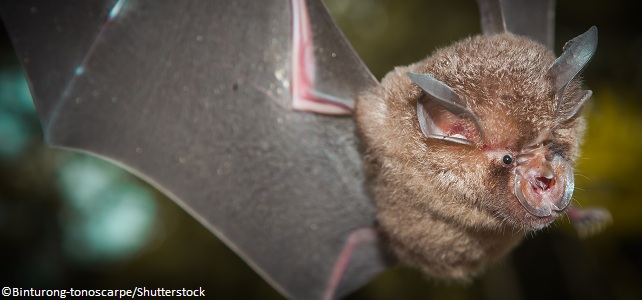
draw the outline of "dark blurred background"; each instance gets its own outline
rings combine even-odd
[[[232,252],[175,204],[148,185],[107,162],[81,154],[47,148],[43,145],[42,134],[24,77],[4,30],[0,27],[0,285],[27,288],[132,288],[136,286],[175,288],[205,288],[208,296],[223,298],[268,299],[281,297]],[[348,298],[357,299],[642,299],[642,197],[637,189],[642,183],[642,74],[642,25],[639,16],[641,10],[637,2],[620,0],[600,1],[557,0],[556,50],[558,54],[566,41],[595,25],[600,29],[598,52],[584,74],[585,84],[595,92],[585,110],[589,123],[581,160],[576,171],[575,204],[582,207],[603,206],[612,211],[613,223],[601,234],[584,239],[579,238],[567,220],[559,220],[550,228],[532,235],[502,262],[492,266],[481,276],[466,284],[432,280],[409,268],[394,267]],[[396,1],[390,0],[326,0],[327,4],[348,38],[378,78],[394,67],[422,59],[436,48],[480,32],[477,6],[473,0]]]

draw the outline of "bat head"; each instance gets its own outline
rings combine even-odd
[[[536,229],[546,226],[563,213],[570,203],[574,187],[574,174],[572,165],[577,156],[583,125],[578,115],[584,103],[591,95],[591,91],[581,89],[577,78],[595,52],[597,41],[597,29],[593,27],[566,44],[562,55],[555,59],[552,53],[543,46],[529,40],[506,34],[495,36],[474,38],[437,52],[417,73],[407,72],[409,79],[421,89],[416,101],[418,123],[430,151],[443,154],[433,159],[460,163],[468,169],[459,169],[456,175],[470,184],[460,192],[472,202],[515,227],[527,229]],[[477,178],[470,177],[485,174]]]
[[[372,184],[380,225],[387,231],[402,232],[394,226],[406,222],[410,232],[420,222],[426,222],[427,217],[448,221],[459,227],[494,230],[507,227],[527,231],[542,228],[564,213],[570,202],[574,187],[573,165],[579,154],[579,147],[584,129],[584,121],[579,112],[592,92],[582,89],[578,77],[596,50],[597,30],[592,28],[565,45],[563,53],[558,58],[545,46],[531,40],[508,33],[470,38],[439,50],[426,59],[406,67],[398,67],[383,78],[381,85],[360,95],[356,106],[356,120],[365,150],[365,166]]]

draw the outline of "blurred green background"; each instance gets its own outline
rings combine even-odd
[[[141,181],[106,162],[84,155],[46,148],[25,79],[4,31],[0,27],[0,284],[26,288],[122,288],[140,286],[174,288],[205,288],[208,296],[220,298],[268,299],[281,297],[226,247],[171,201]],[[556,53],[566,41],[595,25],[600,29],[598,52],[584,74],[585,84],[595,92],[585,110],[589,123],[582,157],[576,171],[575,203],[581,207],[604,206],[611,211],[614,221],[602,234],[581,240],[565,220],[559,220],[550,228],[532,235],[508,257],[468,284],[432,280],[409,268],[395,267],[379,276],[367,286],[349,296],[353,299],[642,299],[642,197],[637,189],[642,182],[642,82],[642,27],[638,2],[624,0],[600,1],[559,0],[557,4]],[[477,6],[473,0],[396,1],[390,0],[326,0],[327,4],[348,38],[378,79],[394,67],[422,59],[436,48],[480,32]]]

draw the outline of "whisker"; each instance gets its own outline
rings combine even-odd
[[[576,176],[580,176],[590,181],[591,179],[587,176],[580,173],[575,173]]]

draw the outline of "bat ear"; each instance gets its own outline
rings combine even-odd
[[[453,128],[458,120],[465,119],[473,123],[479,138],[484,142],[484,130],[476,115],[467,107],[465,102],[447,85],[428,74],[419,74],[408,72],[409,78],[423,90],[425,97],[423,95],[418,99],[417,108],[418,117],[421,129],[423,133],[426,137],[443,139],[458,143],[472,145],[473,134],[464,130],[461,132],[447,133],[446,128]],[[438,115],[440,108],[443,108],[441,115],[443,116],[438,120],[428,110],[436,111]],[[454,118],[442,115],[449,112]],[[425,98],[429,98],[427,102]]]
[[[590,90],[584,91],[582,96],[566,99],[563,96],[568,85],[581,74],[596,51],[598,38],[596,26],[592,26],[589,30],[566,43],[563,48],[563,52],[550,67],[546,76],[552,80],[555,96],[558,102],[558,114],[560,118],[568,119],[577,114],[585,102],[589,99],[592,94]]]

